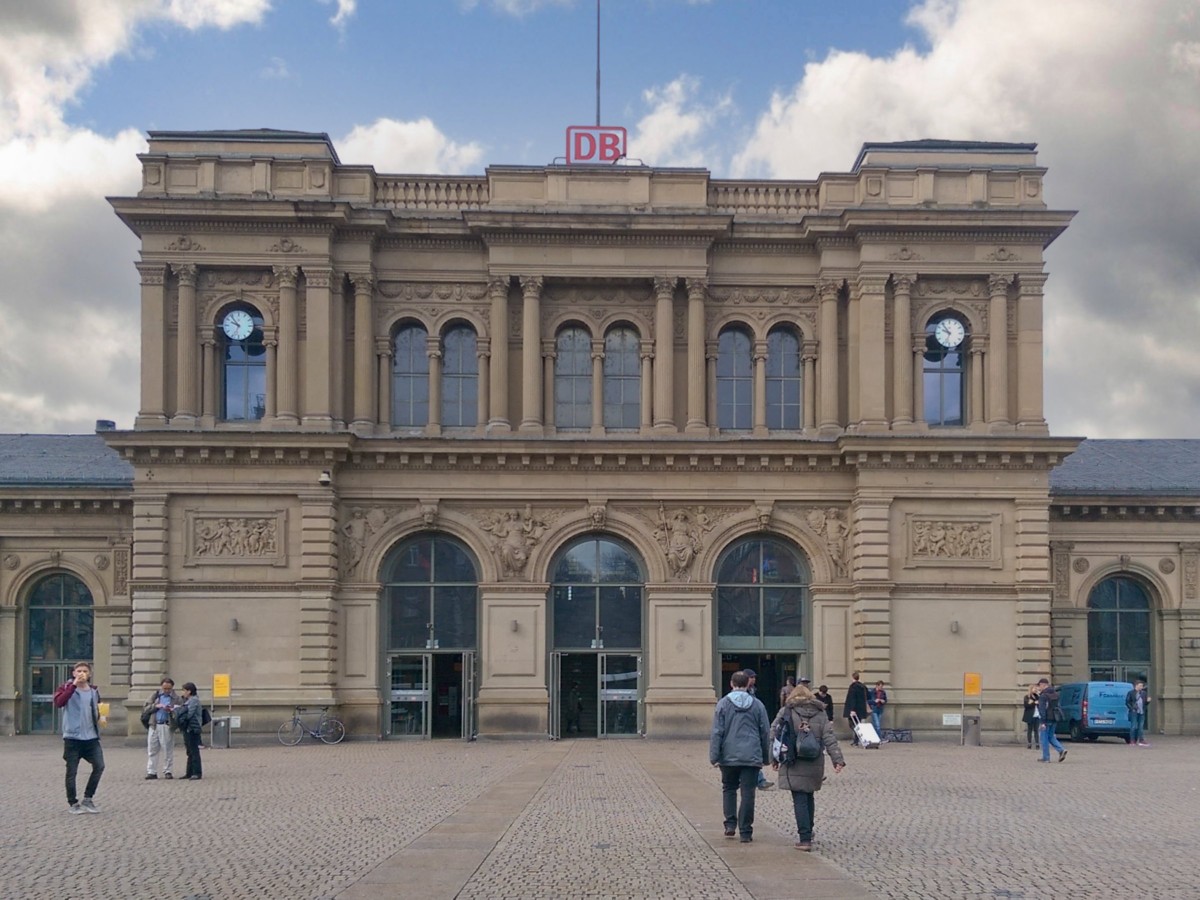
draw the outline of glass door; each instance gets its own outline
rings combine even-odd
[[[431,654],[396,654],[389,657],[390,681],[389,720],[389,734],[394,737],[425,738],[430,737],[430,725],[431,677],[432,661]]]
[[[605,736],[638,735],[642,733],[641,662],[640,654],[600,654],[599,700],[600,710],[600,735]]]
[[[477,734],[476,707],[476,686],[477,682],[476,653],[472,651],[462,653],[462,739],[466,741],[474,740]]]
[[[39,734],[51,734],[61,732],[61,719],[62,711],[53,706],[53,696],[58,686],[72,678],[73,661],[43,662],[34,663],[29,666],[29,710],[28,733]]]
[[[557,740],[561,738],[562,692],[561,678],[563,653],[553,651],[550,655],[549,688],[549,714],[548,731],[550,740]]]

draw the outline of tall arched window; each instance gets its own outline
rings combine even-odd
[[[962,320],[953,315],[939,316],[926,325],[926,346],[924,355],[923,390],[925,421],[932,426],[960,426],[966,423],[966,353],[970,333]]]
[[[732,327],[721,331],[718,342],[717,378],[717,425],[721,430],[750,430],[753,424],[753,366],[750,335],[740,328]]]
[[[92,594],[82,581],[70,573],[61,572],[42,577],[33,586],[29,594],[27,623],[28,691],[30,699],[28,729],[36,733],[52,733],[58,730],[61,714],[52,706],[53,695],[58,685],[69,679],[73,665],[79,661],[93,660],[94,611]]]
[[[223,390],[221,418],[227,421],[253,421],[263,419],[266,407],[266,349],[263,336],[263,317],[252,307],[238,305],[225,311],[221,320],[220,334],[222,339],[222,378]]]
[[[637,429],[640,424],[640,339],[638,333],[630,327],[621,326],[610,329],[605,337],[605,355],[603,367],[604,427],[610,429]]]
[[[553,605],[553,646],[557,649],[575,649],[636,650],[642,647],[642,595],[645,578],[639,556],[622,542],[607,536],[590,536],[575,541],[559,554],[551,568]]]
[[[394,339],[392,376],[393,382],[393,412],[392,422],[396,427],[423,427],[428,423],[429,405],[429,362],[427,346],[427,332],[421,325],[411,324],[400,327]]]
[[[768,428],[774,430],[800,430],[802,421],[802,368],[799,338],[795,330],[787,327],[777,327],[768,334],[768,352],[766,364],[766,408]]]
[[[387,651],[427,648],[435,640],[439,650],[472,650],[477,644],[478,575],[474,561],[465,547],[455,539],[439,534],[422,534],[405,540],[390,551],[381,571],[384,601],[388,618],[385,639]]]
[[[442,381],[442,401],[441,420],[443,425],[449,427],[473,426],[477,424],[478,404],[478,359],[476,353],[476,334],[470,326],[458,325],[448,329],[443,338]]]
[[[592,405],[592,380],[591,337],[587,330],[579,327],[566,327],[559,332],[556,339],[556,355],[554,373],[555,426],[560,430],[587,429],[591,427]]]
[[[1091,678],[1095,680],[1124,680],[1149,679],[1151,659],[1151,598],[1141,583],[1129,576],[1114,576],[1105,579],[1094,587],[1088,596],[1088,661]]]
[[[810,578],[808,567],[798,550],[781,540],[765,536],[753,536],[741,540],[725,551],[717,565],[717,625],[719,646],[723,651],[756,650],[803,651],[806,647],[805,608]]]

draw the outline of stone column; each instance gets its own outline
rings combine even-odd
[[[540,432],[542,428],[542,373],[540,319],[540,301],[544,280],[539,276],[520,276],[523,301],[522,322],[522,415],[520,431]]]
[[[652,430],[652,396],[653,382],[652,367],[654,358],[653,343],[643,337],[640,343],[639,353],[641,365],[640,394],[640,425],[643,432]]]
[[[860,320],[860,287],[856,282],[847,285],[847,303],[846,307],[847,317],[846,335],[847,357],[846,368],[847,382],[845,389],[847,412],[846,428],[857,431],[860,420],[860,362],[862,355],[860,344],[861,339]]]
[[[969,352],[969,381],[971,392],[971,403],[969,421],[972,426],[982,425],[984,421],[984,351],[979,348],[972,348]]]
[[[1040,273],[1020,274],[1018,281],[1017,314],[1017,426],[1019,430],[1044,434],[1048,433],[1048,426],[1044,417],[1043,398],[1043,293],[1046,275]]]
[[[490,373],[490,407],[488,430],[494,432],[509,432],[511,427],[508,415],[508,353],[509,347],[508,324],[508,302],[509,278],[503,277],[490,279],[488,287],[491,303],[490,316],[491,346]]]
[[[836,434],[840,429],[838,406],[839,395],[838,374],[838,295],[841,283],[831,280],[822,280],[817,287],[819,302],[819,340],[820,356],[819,361],[820,395],[819,429],[822,434]]]
[[[603,402],[603,365],[605,356],[603,340],[593,339],[591,343],[592,381],[591,403],[592,407],[591,432],[595,435],[604,435]]]
[[[545,429],[552,429],[555,424],[555,387],[554,370],[557,357],[556,346],[554,340],[544,340],[542,344],[544,408],[543,417],[543,424]]]
[[[488,407],[490,396],[490,339],[485,337],[477,337],[476,345],[478,382],[477,399],[477,429],[484,429],[488,421],[489,411]]]
[[[758,340],[753,343],[752,353],[754,372],[753,417],[753,435],[764,436],[768,433],[766,409],[766,364],[768,352],[768,346],[766,340]]]
[[[924,357],[926,342],[925,335],[913,335],[911,349],[912,368],[915,387],[913,393],[913,412],[914,424],[922,427],[926,426],[924,407]]]
[[[893,428],[907,430],[913,423],[913,393],[914,389],[913,370],[909,353],[912,336],[911,305],[911,291],[913,277],[906,274],[892,275],[894,297],[893,336]]]
[[[140,276],[141,299],[141,392],[140,407],[135,426],[152,428],[166,425],[168,420],[165,409],[165,393],[167,373],[165,350],[167,343],[166,333],[165,286],[166,269],[162,263],[140,263],[136,265]]]
[[[333,425],[331,379],[334,360],[332,351],[333,319],[334,305],[331,294],[334,273],[331,268],[305,267],[306,291],[306,329],[304,374],[305,380],[305,407],[301,418],[302,426],[315,430],[328,430]]]
[[[297,370],[298,348],[297,269],[290,266],[279,266],[272,269],[279,286],[279,313],[277,373],[277,418],[281,425],[292,426],[299,424]]]
[[[351,429],[359,434],[369,433],[373,426],[373,411],[376,407],[375,396],[375,372],[373,314],[373,296],[374,278],[368,273],[355,273],[350,276],[354,291],[354,405]]]
[[[654,429],[658,431],[673,432],[677,430],[674,419],[673,400],[673,358],[674,354],[673,331],[673,298],[676,281],[675,277],[659,277],[654,279],[654,289],[656,298],[655,317],[654,400],[653,420]]]
[[[170,421],[173,426],[194,427],[196,423],[197,407],[198,352],[196,296],[197,268],[193,263],[172,266],[178,279],[177,367],[176,374],[176,412]]]
[[[802,346],[803,384],[803,415],[802,426],[805,431],[812,431],[816,425],[816,363],[818,356],[818,341],[805,341]]]
[[[264,417],[267,421],[274,421],[277,414],[278,376],[277,372],[278,364],[278,333],[276,328],[264,328],[264,345],[266,353],[265,389],[266,390]],[[216,351],[214,347],[214,361]]]
[[[861,432],[880,433],[888,430],[886,406],[886,373],[885,302],[886,276],[863,276],[858,279],[858,384],[859,390],[858,427]]]
[[[378,419],[382,430],[387,430],[391,428],[392,418],[392,362],[394,349],[390,339],[376,338],[375,350],[378,361],[379,404]]]
[[[201,418],[210,424],[214,421],[217,414],[216,367],[217,341],[210,329],[204,329],[208,332],[201,341],[202,375],[201,408]],[[268,374],[270,369],[268,360]]]
[[[442,364],[442,352],[440,338],[430,335],[426,342],[426,351],[429,362],[428,367],[429,389],[429,410],[425,433],[432,436],[441,435]]]
[[[988,383],[987,416],[989,427],[1003,429],[1012,423],[1009,415],[1007,299],[1011,277],[1006,275],[991,275],[988,282],[990,298],[989,321],[990,336],[988,350]]]
[[[332,428],[343,428],[348,417],[344,395],[345,387],[348,383],[346,343],[346,277],[344,273],[335,271],[332,276],[330,290],[330,369],[329,406]]]
[[[717,364],[719,356],[719,340],[706,341],[705,353],[707,394],[707,417],[711,429],[719,426],[717,406]]]
[[[705,303],[707,282],[702,279],[686,279],[688,298],[687,339],[687,422],[684,430],[693,433],[706,433],[708,428],[705,416],[705,392],[706,382],[705,359]]]

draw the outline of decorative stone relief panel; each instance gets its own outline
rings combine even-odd
[[[1198,580],[1200,576],[1200,544],[1194,543],[1184,543],[1180,545],[1182,552],[1182,574],[1184,599],[1192,601],[1196,600],[1200,591]]]
[[[541,299],[541,325],[543,338],[553,338],[549,331],[553,323],[569,312],[582,320],[599,326],[618,314],[632,323],[638,330],[642,338],[650,338],[652,331],[651,321],[653,296],[649,287],[629,285],[604,288],[552,286],[544,290]],[[521,317],[517,311],[515,336],[519,333]],[[597,338],[603,337],[595,327],[592,334]]]
[[[960,278],[932,279],[922,277],[917,280],[912,290],[914,328],[921,327],[938,310],[953,307],[968,312],[980,332],[987,333],[988,327],[989,299],[985,280]]]
[[[412,518],[415,506],[376,506],[357,506],[345,508],[342,513],[342,523],[339,527],[339,556],[340,568],[343,574],[351,574],[361,562],[367,543],[373,535],[390,527],[392,523],[399,520]],[[436,522],[436,504],[431,517]]]
[[[524,577],[530,555],[554,521],[568,510],[562,509],[534,510],[531,505],[525,505],[524,510],[508,509],[504,511],[476,513],[475,518],[491,537],[490,546],[497,560],[502,578],[508,580]]]
[[[905,520],[906,545],[908,550],[906,567],[928,566],[981,567],[997,568],[1001,567],[1000,550],[1000,515],[996,513],[985,517],[944,515],[936,516],[908,514]]]
[[[834,569],[834,575],[839,578],[848,578],[849,564],[850,529],[847,512],[834,507],[815,507],[804,510],[803,517],[808,528],[825,546]]]
[[[435,322],[451,309],[469,307],[473,316],[485,322],[489,320],[487,285],[483,283],[422,283],[379,280],[376,284],[375,292],[378,296],[373,306],[376,332],[382,334],[389,324],[404,313],[419,315],[427,322]]]
[[[186,554],[184,564],[188,566],[207,565],[239,565],[254,563],[282,566],[286,561],[284,542],[287,510],[278,510],[264,516],[223,515],[193,510],[185,510]]]
[[[1053,584],[1053,599],[1064,603],[1068,602],[1069,598],[1070,568],[1069,570],[1070,552],[1074,545],[1066,542],[1052,541],[1050,545],[1051,553],[1051,564]]]
[[[663,551],[668,570],[676,581],[692,581],[694,561],[704,547],[709,534],[717,523],[738,511],[730,507],[711,508],[702,505],[668,508],[661,502],[656,509],[644,508],[635,511],[636,515],[651,525],[653,529],[653,537]]]
[[[747,319],[759,322],[778,316],[781,311],[786,310],[794,321],[806,323],[806,332],[810,337],[816,335],[817,303],[815,290],[811,287],[778,289],[744,288],[723,289],[710,287],[709,296],[718,305],[744,312]]]
[[[113,555],[114,559],[114,596],[127,596],[129,591],[128,585],[130,570],[130,549],[122,547],[115,550]]]
[[[277,281],[271,269],[221,269],[217,270],[201,270],[197,280],[197,303],[201,322],[214,323],[219,307],[233,300],[246,302],[260,309],[269,311],[273,320],[278,321],[279,302]]]

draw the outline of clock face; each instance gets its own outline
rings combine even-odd
[[[934,335],[939,344],[948,349],[952,349],[961,344],[965,337],[965,328],[957,319],[945,318],[937,323],[934,330]]]
[[[244,340],[250,336],[254,328],[254,322],[252,316],[244,310],[233,310],[224,317],[222,327],[225,334],[232,340]]]

